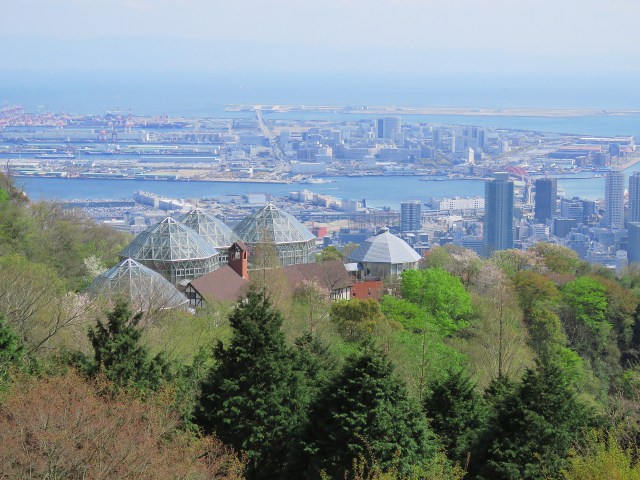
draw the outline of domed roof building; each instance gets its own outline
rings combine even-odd
[[[115,266],[97,276],[85,291],[92,295],[111,300],[122,298],[128,301],[136,311],[146,311],[163,309],[187,308],[189,300],[160,274],[131,259],[125,259]]]
[[[199,208],[195,208],[181,217],[179,221],[196,232],[204,238],[214,247],[220,252],[220,262],[223,264],[227,262],[227,253],[229,248],[239,239],[238,235],[221,220],[207,213]]]
[[[352,262],[357,262],[359,267],[361,266],[364,271],[364,276],[382,278],[392,275],[397,276],[403,271],[409,269],[416,269],[421,256],[410,246],[405,241],[390,233],[387,228],[382,228],[378,234],[370,237],[356,249],[348,255],[348,260]]]
[[[120,257],[124,259],[131,258],[159,273],[173,284],[177,284],[183,280],[193,279],[206,274],[219,267],[219,253],[207,240],[190,228],[168,216],[159,223],[150,227],[135,237],[131,243],[120,252]]]
[[[315,237],[306,227],[290,214],[270,203],[242,220],[233,230],[251,249],[260,244],[275,244],[279,266],[285,266],[299,264],[311,263],[315,262]]]

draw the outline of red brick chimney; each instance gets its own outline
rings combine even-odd
[[[248,247],[241,241],[237,241],[228,249],[228,265],[239,275],[245,280],[249,280],[248,269]]]

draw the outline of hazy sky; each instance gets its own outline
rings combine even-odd
[[[263,0],[0,0],[0,53],[4,67],[94,67],[142,62],[149,67],[215,66],[217,62],[234,69],[259,60],[275,68],[290,67],[297,59],[305,68],[349,67],[361,68],[378,62],[388,68],[396,64],[414,63],[415,70],[430,68],[424,63],[441,62],[443,67],[462,69],[466,63],[472,69],[483,65],[489,69],[521,69],[546,67],[550,70],[602,65],[622,70],[638,69],[640,37],[640,0]]]

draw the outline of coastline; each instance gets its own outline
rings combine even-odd
[[[621,165],[617,165],[612,169],[615,171],[623,171],[639,163],[640,163],[640,155],[636,156],[632,158],[627,162]]]
[[[621,116],[640,115],[640,110],[610,109],[563,109],[541,108],[486,108],[452,107],[376,106],[350,107],[331,105],[262,105],[230,104],[225,107],[226,112],[253,112],[259,109],[263,114],[276,113],[292,113],[296,112],[353,114],[364,115],[428,115],[461,116],[510,117],[533,117],[564,118],[598,116]]]
[[[126,177],[122,178],[94,177],[55,176],[39,175],[23,175],[14,173],[11,177],[19,178],[42,179],[48,179],[94,181],[131,181],[158,182],[205,183],[242,183],[265,184],[292,184],[297,182],[285,180],[255,179],[233,178],[234,179],[224,178],[213,178],[209,179],[187,178],[168,179],[158,178],[158,179]]]

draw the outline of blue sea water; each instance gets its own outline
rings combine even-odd
[[[366,176],[364,177],[334,177],[335,182],[320,185],[266,184],[235,182],[187,182],[120,180],[94,180],[39,178],[18,178],[16,183],[23,188],[31,198],[57,200],[81,199],[132,198],[133,192],[141,190],[176,198],[196,198],[253,193],[267,193],[278,196],[286,196],[290,192],[305,189],[318,193],[327,194],[340,198],[366,200],[369,206],[379,208],[386,207],[399,208],[401,202],[407,200],[418,200],[425,202],[432,198],[480,196],[484,196],[484,182],[480,180],[421,181],[415,176],[398,177]],[[604,178],[579,179],[569,176],[558,178],[559,184],[567,197],[579,196],[586,199],[596,199],[604,197]],[[624,171],[627,176],[640,167],[636,165]]]

